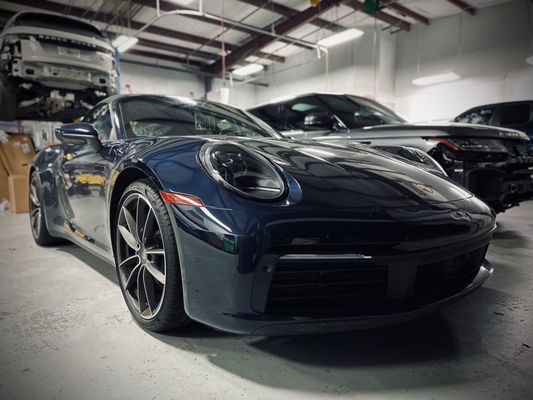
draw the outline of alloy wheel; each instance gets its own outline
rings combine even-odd
[[[127,298],[132,306],[136,309],[143,319],[152,319],[159,311],[164,297],[166,278],[166,262],[164,245],[157,216],[148,199],[139,193],[132,193],[124,201],[120,207],[116,232],[118,267],[121,283]]]
[[[38,192],[38,181],[36,177],[32,177],[30,184],[29,192],[30,204],[30,221],[32,232],[35,238],[39,237],[41,229],[41,224],[42,220],[41,215],[41,203],[39,199]]]

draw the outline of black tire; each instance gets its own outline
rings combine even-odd
[[[123,296],[132,315],[141,326],[151,331],[160,332],[180,327],[190,321],[184,309],[183,293],[177,245],[169,213],[159,193],[148,180],[139,180],[129,185],[122,195],[117,208],[114,224],[115,230],[115,258],[117,274]]]
[[[49,232],[46,223],[46,217],[42,207],[42,194],[39,175],[34,171],[31,175],[30,179],[29,194],[29,205],[30,225],[33,237],[36,243],[41,246],[51,246],[61,244],[64,240],[53,236]]]
[[[14,86],[9,82],[4,81],[0,79],[0,121],[12,121],[16,119],[16,95]]]

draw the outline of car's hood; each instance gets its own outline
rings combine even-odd
[[[396,137],[413,136],[414,131],[418,136],[431,137],[441,137],[445,136],[456,137],[479,137],[522,140],[530,140],[526,134],[517,130],[506,128],[472,124],[450,123],[441,123],[437,124],[396,124],[371,126],[350,130],[350,134],[353,138],[360,137],[363,132],[377,138],[382,133],[389,137]]]
[[[254,139],[230,137],[222,140],[230,141],[254,150],[259,153],[296,179],[302,190],[304,202],[327,205],[341,208],[364,207],[403,207],[448,202],[471,197],[472,195],[446,179],[441,178],[391,156],[384,152],[363,146],[355,146],[351,148],[320,144],[315,142],[291,141],[267,139]]]

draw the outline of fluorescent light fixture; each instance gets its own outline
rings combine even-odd
[[[232,74],[238,76],[245,76],[257,73],[263,70],[264,66],[260,64],[254,63],[253,64],[249,64],[245,66],[241,67],[238,68],[232,71]]]
[[[170,0],[170,2],[181,5],[190,5],[196,1],[197,0]]]
[[[317,45],[325,47],[330,47],[361,37],[365,32],[355,28],[351,28],[338,33],[337,33],[325,38],[318,41]]]
[[[127,36],[123,35],[119,35],[114,41],[113,39],[112,45],[121,53],[126,51],[133,46],[138,42],[138,38],[136,37]]]
[[[431,85],[459,80],[461,76],[454,72],[447,72],[445,73],[437,74],[418,78],[413,80],[412,82],[414,85],[421,86]]]
[[[526,64],[527,63],[533,66],[533,55],[529,56],[526,60]]]

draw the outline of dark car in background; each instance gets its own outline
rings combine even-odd
[[[128,308],[141,326],[158,332],[184,325],[189,318],[228,332],[265,335],[335,331],[384,325],[417,317],[457,300],[480,287],[493,271],[485,256],[495,225],[495,214],[485,203],[451,182],[383,152],[355,144],[352,148],[288,140],[245,111],[215,103],[172,97],[140,95],[113,96],[97,105],[84,119],[84,123],[65,125],[57,131],[62,143],[39,152],[30,167],[30,224],[35,241],[41,245],[55,244],[58,238],[68,239],[116,266],[119,281]]]
[[[472,108],[454,118],[454,122],[463,123],[469,123],[502,127],[516,129],[525,133],[533,140],[533,100],[521,101],[497,103],[484,105]],[[529,152],[533,155],[533,142],[529,144]]]
[[[82,116],[97,103],[109,95],[116,93],[116,82],[117,72],[115,67],[114,50],[104,35],[96,26],[76,19],[53,13],[24,11],[16,14],[8,21],[0,35],[0,120],[7,121],[18,119],[51,120],[68,121]]]
[[[529,155],[527,150],[530,140],[525,133],[512,129],[491,127],[477,124],[410,124],[388,108],[374,101],[353,95],[317,93],[312,93],[278,101],[249,109],[251,113],[259,117],[286,136],[297,139],[312,140],[349,147],[357,143],[364,143],[384,149],[389,146],[406,146],[419,149],[433,157],[452,179],[471,191],[490,205],[499,213],[533,197],[533,157]]]

